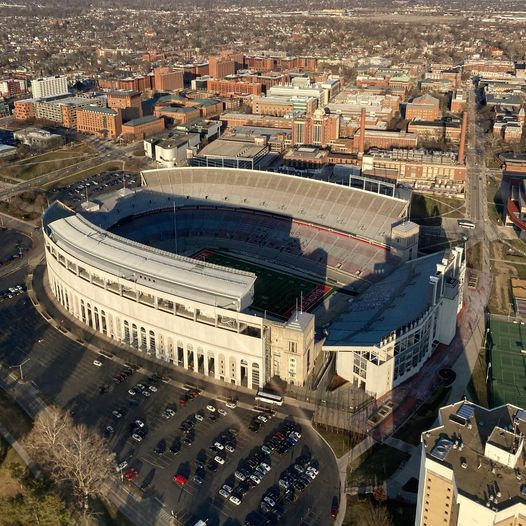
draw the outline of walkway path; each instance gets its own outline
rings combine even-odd
[[[16,452],[24,462],[28,468],[35,478],[39,479],[41,477],[41,473],[38,467],[34,461],[30,457],[25,448],[15,439],[4,425],[4,424],[0,422],[0,433],[8,443]]]

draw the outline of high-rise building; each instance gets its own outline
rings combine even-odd
[[[340,116],[327,113],[323,109],[319,108],[313,112],[312,116],[304,116],[294,119],[292,130],[292,145],[313,145],[325,147],[332,141],[339,138],[340,126]]]
[[[183,89],[184,85],[184,73],[182,70],[174,71],[170,68],[166,67],[158,67],[153,70],[154,76],[154,88],[159,91],[174,91]]]
[[[221,79],[229,75],[235,74],[236,69],[236,65],[235,61],[230,59],[217,56],[209,56],[209,75],[213,78]]]
[[[524,439],[526,432],[526,411],[508,404],[490,410],[467,401],[461,401],[440,409],[439,414],[440,425],[422,434],[422,451],[416,519],[415,526],[526,526],[526,477]]]
[[[63,76],[51,76],[53,77],[48,77],[36,79],[31,82],[31,87],[33,98],[43,98],[63,95],[68,94],[68,87],[67,78]]]

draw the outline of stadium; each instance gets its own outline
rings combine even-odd
[[[77,212],[55,201],[42,216],[49,284],[58,302],[81,322],[112,339],[170,363],[225,382],[257,389],[276,377],[295,385],[305,385],[318,358],[335,364],[337,374],[375,396],[380,396],[419,370],[438,342],[449,343],[455,333],[456,316],[461,307],[465,260],[462,247],[418,258],[418,226],[407,220],[408,200],[353,187],[271,172],[223,168],[196,168],[153,169],[141,173],[141,187],[133,191],[124,189],[83,205]]]

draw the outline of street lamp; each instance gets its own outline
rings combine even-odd
[[[22,366],[31,360],[28,358],[24,360],[24,361],[17,365],[11,366],[10,369],[18,367],[20,372],[20,380],[22,381],[24,380],[23,375],[23,373]]]

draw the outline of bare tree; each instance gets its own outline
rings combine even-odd
[[[363,512],[360,519],[360,526],[392,526],[391,518],[388,510],[386,506],[375,502],[372,500],[367,500],[367,503]]]
[[[82,508],[84,513],[88,513],[89,498],[97,496],[101,494],[103,483],[110,477],[112,456],[105,442],[99,434],[90,430],[85,425],[76,425],[69,414],[57,408],[51,407],[42,411],[36,419],[32,430],[27,437],[27,446],[34,458],[50,475],[56,482],[70,487]]]

